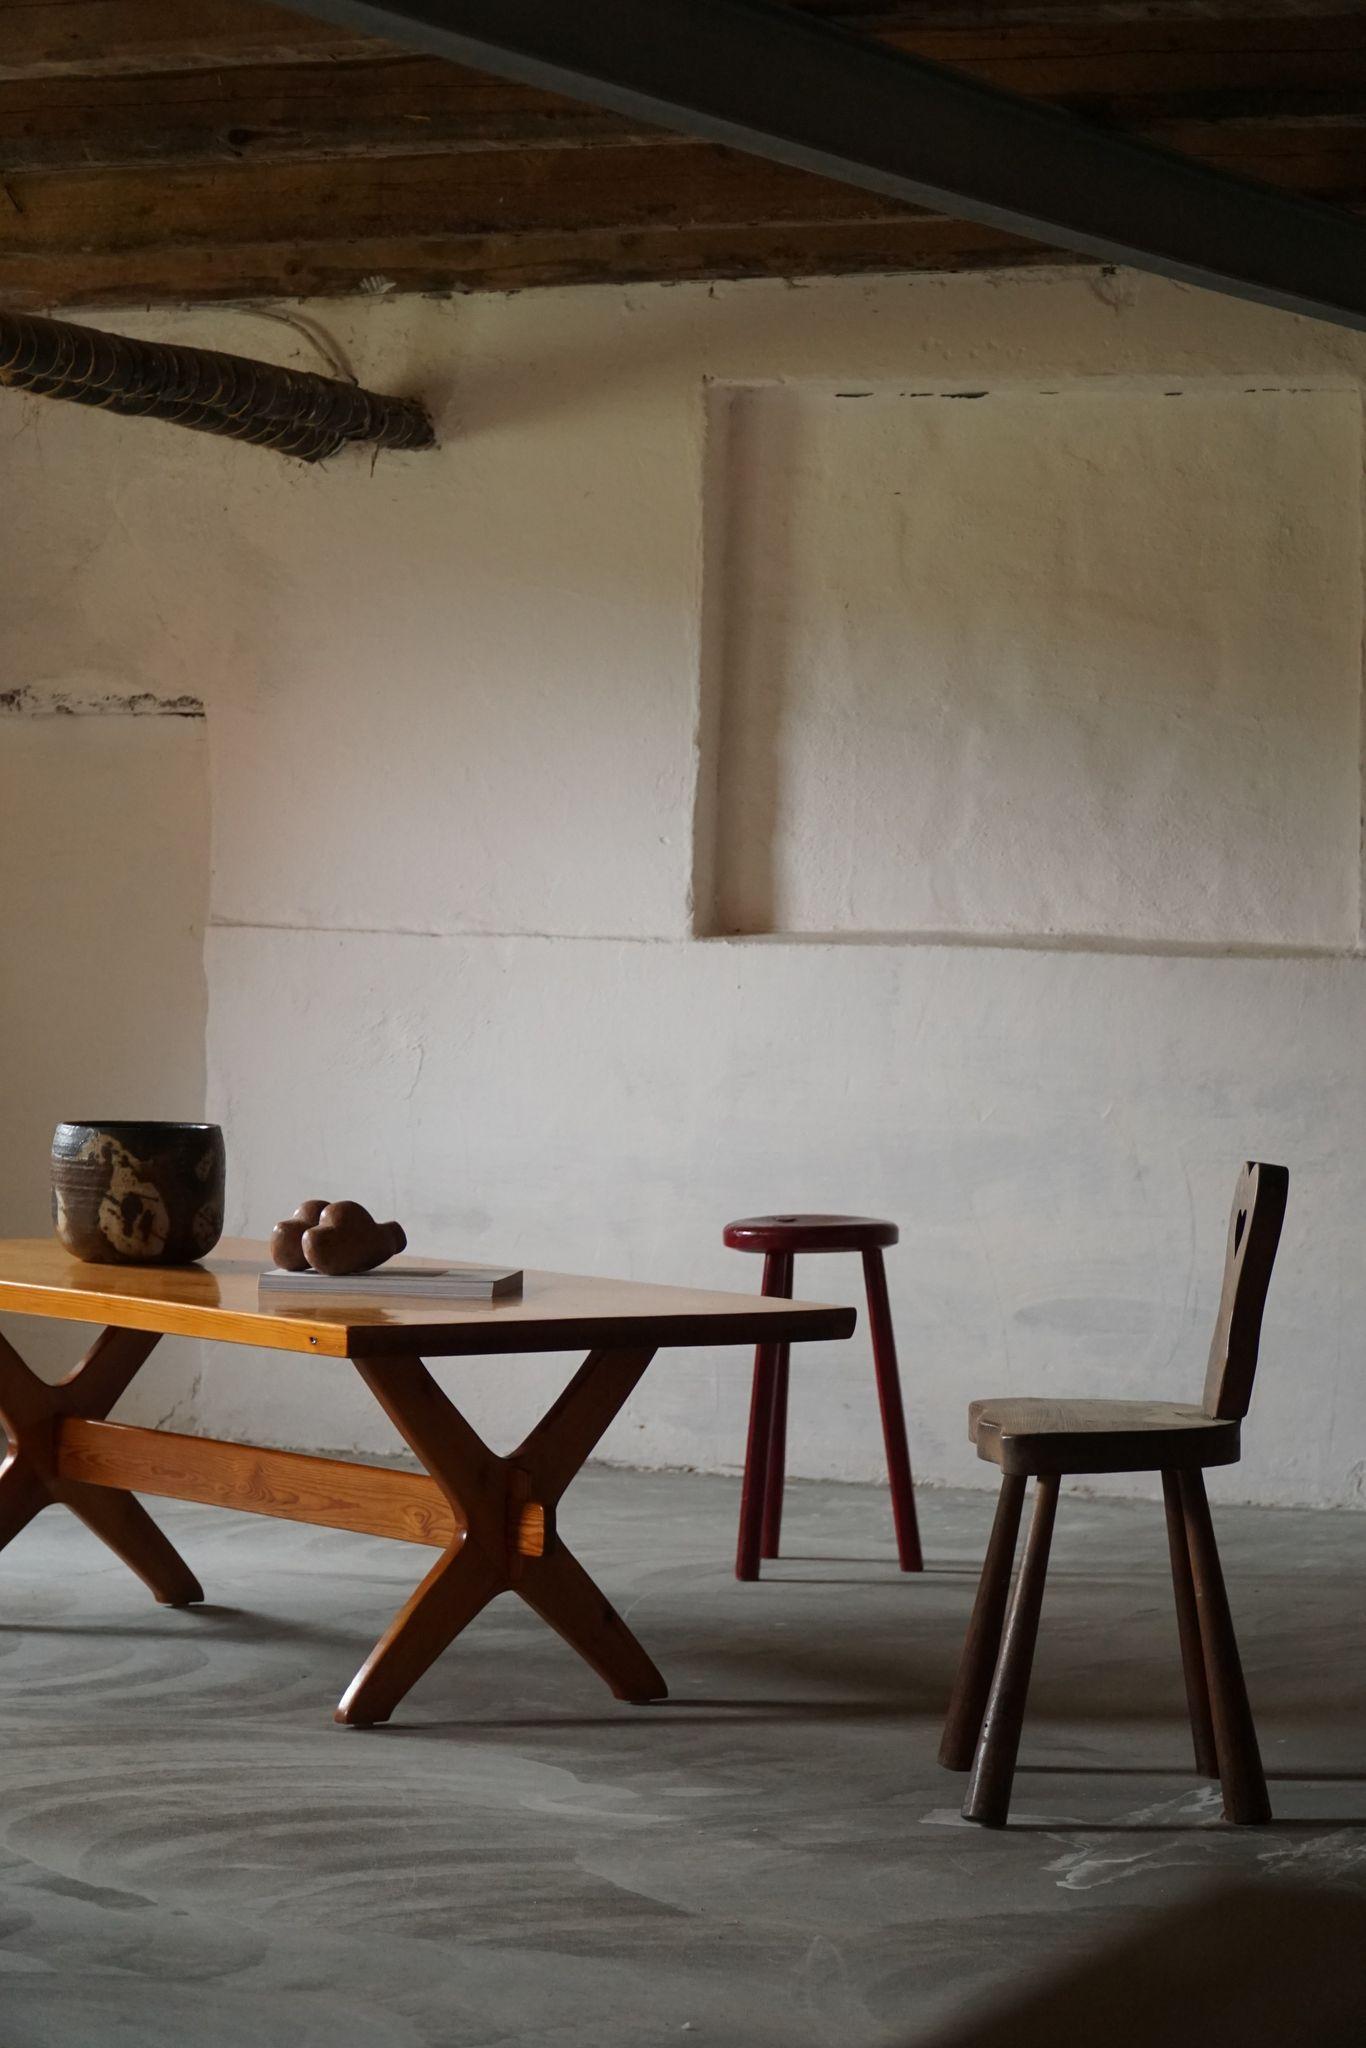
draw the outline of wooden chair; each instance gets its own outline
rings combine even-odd
[[[1240,1425],[1250,1406],[1263,1313],[1287,1201],[1288,1172],[1281,1166],[1248,1163],[1239,1178],[1232,1211],[1220,1308],[1200,1408],[1149,1401],[982,1400],[969,1405],[969,1434],[980,1456],[998,1465],[1003,1475],[999,1501],[940,1751],[940,1762],[951,1770],[972,1770],[962,1814],[981,1825],[1003,1826],[1007,1820],[1061,1477],[1071,1474],[1161,1472],[1177,1617],[1197,1771],[1222,1783],[1225,1817],[1235,1823],[1266,1823],[1271,1813],[1202,1476],[1203,1468],[1236,1463],[1240,1454]],[[1018,1579],[1005,1614],[1026,1482],[1036,1479],[1034,1509]]]
[[[875,1371],[881,1413],[899,1565],[906,1573],[923,1570],[901,1388],[882,1252],[899,1241],[898,1225],[885,1220],[847,1215],[790,1214],[745,1218],[726,1225],[722,1239],[729,1248],[765,1255],[761,1293],[771,1296],[792,1296],[795,1255],[804,1252],[859,1252],[862,1257]],[[758,1579],[761,1559],[778,1557],[784,1487],[789,1364],[788,1345],[759,1346],[756,1351],[736,1562],[737,1579]]]

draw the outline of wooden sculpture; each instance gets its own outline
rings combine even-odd
[[[276,1224],[269,1245],[276,1268],[292,1272],[315,1271],[332,1277],[371,1271],[407,1248],[406,1233],[396,1221],[378,1223],[362,1205],[353,1201],[327,1202],[313,1198],[300,1204],[291,1217]]]

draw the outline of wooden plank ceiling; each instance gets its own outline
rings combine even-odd
[[[1055,252],[709,144],[685,140],[246,0],[0,0],[0,303],[30,307],[397,289],[501,290],[552,283],[959,268],[1059,260]],[[1366,205],[1366,0],[1155,0],[1063,5],[1046,0],[911,0],[875,9],[838,0],[793,2],[919,55],[1240,172],[1358,209]]]

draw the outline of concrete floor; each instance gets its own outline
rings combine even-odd
[[[755,2048],[845,2048],[930,2041],[1008,1982],[1073,1960],[1224,1871],[1262,1885],[1301,1876],[1366,1897],[1366,1516],[1216,1511],[1279,1821],[1266,1831],[1222,1827],[1216,1793],[1191,1777],[1160,1508],[1064,1496],[1012,1829],[991,1835],[959,1822],[960,1783],[935,1765],[939,1727],[990,1516],[988,1495],[924,1494],[928,1573],[906,1580],[892,1567],[885,1498],[870,1489],[800,1484],[789,1492],[788,1557],[755,1587],[729,1576],[738,1488],[719,1479],[589,1470],[565,1503],[565,1532],[655,1654],[674,1691],[668,1706],[621,1707],[519,1602],[500,1600],[422,1683],[389,1730],[342,1732],[329,1721],[334,1700],[426,1560],[399,1545],[163,1502],[153,1508],[204,1581],[211,1605],[162,1611],[70,1516],[51,1510],[18,1539],[0,1565],[0,2032],[2,2048],[269,2048],[630,2047],[683,2039]]]

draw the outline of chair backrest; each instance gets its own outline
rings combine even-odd
[[[1223,1419],[1241,1418],[1247,1415],[1251,1400],[1264,1309],[1287,1202],[1289,1175],[1285,1167],[1248,1161],[1240,1175],[1231,1212],[1221,1302],[1210,1354],[1202,1404],[1205,1415]]]

